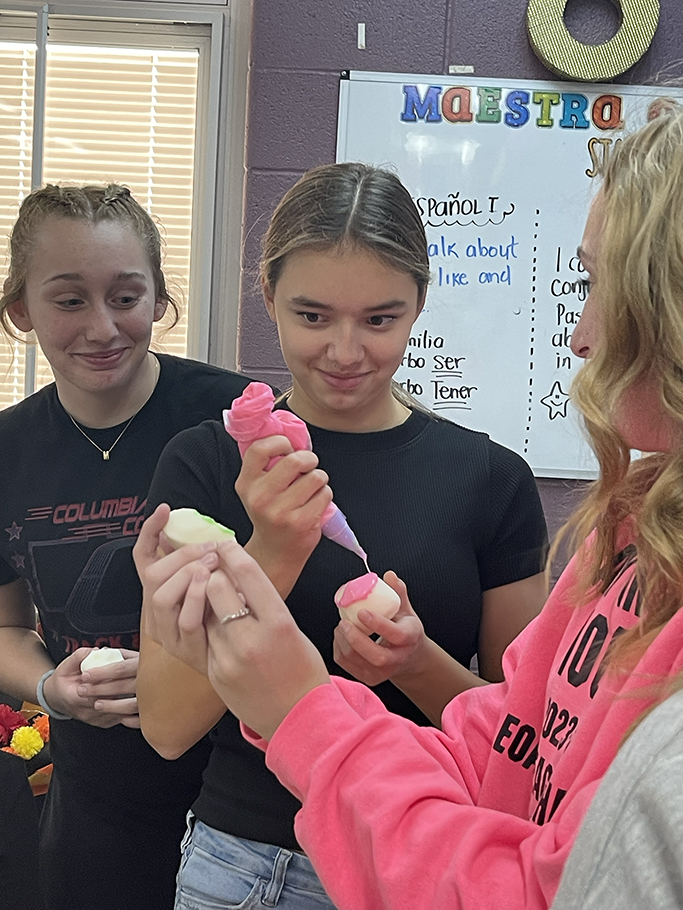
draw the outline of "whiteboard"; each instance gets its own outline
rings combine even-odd
[[[683,90],[652,87],[419,75],[353,72],[340,83],[337,161],[359,161],[390,168],[398,174],[416,201],[427,232],[432,279],[425,308],[416,323],[397,380],[432,410],[467,427],[487,432],[494,440],[522,454],[538,477],[596,477],[596,464],[567,393],[581,362],[568,347],[586,295],[585,272],[576,254],[590,201],[599,186],[594,167],[622,136],[646,122],[649,103],[662,95],[683,100]]]

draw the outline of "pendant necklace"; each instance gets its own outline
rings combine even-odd
[[[132,422],[142,409],[142,406],[126,423],[122,430],[108,449],[104,449],[95,442],[83,429],[79,424],[65,408],[65,412],[73,424],[78,430],[102,455],[104,461],[110,460],[110,454],[114,448],[126,432]],[[154,362],[155,377],[154,386],[155,388],[159,377],[160,369],[160,361],[155,357]]]
[[[116,439],[108,449],[104,449],[97,444],[82,428],[68,412],[66,412],[73,424],[86,439],[96,448],[101,452],[104,461],[108,461],[110,458],[110,454],[113,449],[120,440],[127,430],[139,411],[138,410],[126,423],[123,429]]]

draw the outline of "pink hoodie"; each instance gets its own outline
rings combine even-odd
[[[630,546],[617,558],[614,580],[606,594],[580,608],[573,607],[572,590],[577,563],[573,560],[559,581],[540,616],[510,645],[504,657],[505,683],[471,689],[452,700],[443,713],[443,731],[419,727],[390,713],[366,686],[340,679],[311,691],[286,717],[267,746],[267,764],[304,805],[296,820],[296,834],[339,910],[538,910],[552,904],[562,869],[594,792],[632,723],[657,696],[646,686],[679,672],[683,665],[683,609],[667,624],[631,674],[607,671],[601,665],[611,638],[636,624],[639,600],[635,582],[635,550]],[[245,729],[248,739],[263,748],[267,745]]]

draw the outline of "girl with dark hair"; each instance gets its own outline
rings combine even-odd
[[[264,239],[261,279],[268,314],[277,326],[284,358],[292,375],[292,389],[281,404],[308,422],[314,452],[293,452],[284,436],[254,442],[241,462],[237,446],[218,423],[209,423],[179,436],[164,452],[150,494],[150,508],[161,502],[177,507],[192,506],[229,526],[267,573],[332,670],[336,660],[374,685],[388,707],[418,723],[436,722],[446,701],[462,688],[501,678],[501,655],[506,645],[540,608],[545,591],[541,568],[546,530],[533,478],[523,459],[479,435],[421,410],[392,380],[425,299],[430,270],[424,229],[410,195],[394,174],[359,164],[335,164],[311,170],[281,199]],[[176,908],[246,907],[263,903],[301,910],[331,906],[292,828],[298,803],[266,768],[261,754],[241,738],[238,723],[207,680],[204,629],[187,634],[149,601],[144,610],[138,694],[144,735],[166,757],[175,758],[215,724],[214,749],[184,847]],[[333,494],[377,571],[397,570],[407,582],[418,618],[406,603],[396,623],[369,615],[367,626],[383,636],[375,643],[345,622],[338,627],[334,590],[362,571],[358,557],[321,536],[321,518]],[[460,664],[446,691],[433,684],[451,654]],[[429,674],[415,672],[415,660],[429,651]],[[468,671],[476,653],[484,681]],[[355,631],[370,648],[356,651]],[[267,471],[271,456],[285,457]]]

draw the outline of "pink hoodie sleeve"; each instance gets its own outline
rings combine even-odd
[[[334,904],[341,910],[539,910],[550,906],[571,845],[598,782],[590,782],[554,820],[541,827],[524,817],[476,805],[507,695],[507,683],[475,688],[453,700],[444,713],[444,731],[417,726],[388,712],[376,696],[362,684],[334,678],[331,683],[312,690],[287,716],[267,746],[267,765],[303,803],[295,824],[298,840],[311,859]],[[512,679],[519,656],[537,625],[533,622],[506,651],[506,677]],[[264,748],[266,744],[244,730],[254,744]]]

